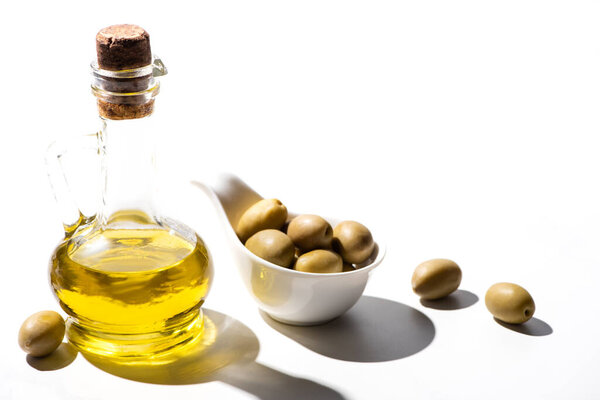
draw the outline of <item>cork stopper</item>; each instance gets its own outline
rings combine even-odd
[[[100,68],[113,71],[132,69],[142,67],[151,64],[152,58],[149,35],[141,26],[127,24],[109,26],[100,30],[96,36],[96,47],[98,64]]]
[[[92,66],[94,75],[93,91],[96,96],[99,113],[104,118],[116,120],[141,118],[152,114],[154,107],[154,97],[158,92],[159,87],[153,76],[153,59],[151,51],[149,33],[139,26],[127,24],[109,26],[100,30],[96,36],[97,64]]]

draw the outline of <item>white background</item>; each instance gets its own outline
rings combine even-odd
[[[33,399],[223,398],[412,399],[529,399],[600,398],[599,369],[600,166],[598,136],[600,129],[600,3],[592,1],[254,1],[176,2],[9,2],[0,11],[1,208],[2,312],[0,336],[0,398]],[[256,361],[237,370],[235,383],[216,380],[190,385],[156,385],[120,378],[94,367],[79,354],[72,364],[51,372],[32,368],[15,341],[20,324],[29,314],[44,309],[60,310],[48,286],[47,260],[63,232],[44,169],[44,152],[50,141],[93,132],[97,128],[94,100],[89,90],[89,63],[95,55],[94,34],[102,27],[117,23],[136,23],[150,31],[154,51],[162,57],[171,72],[163,81],[156,112],[161,117],[160,164],[169,211],[199,232],[214,254],[216,278],[205,306],[247,326],[261,345]],[[425,349],[405,357],[379,362],[348,361],[316,351],[265,323],[239,279],[211,204],[186,181],[200,179],[219,169],[235,172],[266,197],[278,197],[292,210],[371,222],[374,232],[388,243],[388,256],[373,275],[364,294],[386,300],[399,309],[411,307],[425,314],[435,326],[435,338]],[[460,310],[440,310],[424,307],[410,289],[410,277],[416,264],[436,256],[454,259],[463,269],[462,289],[478,296],[479,302]],[[537,322],[521,334],[495,323],[482,302],[487,288],[497,281],[517,282],[527,288],[535,298]],[[388,348],[411,346],[402,335],[385,335],[388,328],[412,329],[409,322],[375,309],[368,315],[350,311],[359,325],[335,333],[381,354]],[[363,334],[372,329],[376,344]]]

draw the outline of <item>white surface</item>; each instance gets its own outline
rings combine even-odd
[[[0,147],[3,273],[0,375],[0,398],[110,399],[211,398],[480,399],[522,398],[527,399],[599,399],[598,366],[600,331],[598,289],[600,282],[600,161],[598,154],[600,90],[600,4],[590,1],[355,1],[318,1],[295,2],[265,1],[202,2],[190,9],[184,2],[104,3],[9,2],[0,14],[3,143]],[[96,126],[93,99],[90,93],[88,64],[94,55],[94,35],[103,25],[126,22],[139,23],[151,32],[153,47],[170,69],[156,107],[166,132],[161,144],[161,170],[177,189],[166,203],[172,214],[198,230],[208,243],[215,258],[216,278],[206,306],[245,324],[261,343],[257,361],[235,371],[237,379],[176,386],[147,384],[119,378],[97,369],[80,356],[64,369],[44,373],[29,366],[15,339],[23,318],[40,309],[58,309],[47,283],[47,260],[62,232],[45,174],[44,151],[51,140],[93,131]],[[415,354],[384,362],[343,361],[344,348],[312,350],[264,322],[237,275],[210,203],[184,182],[214,169],[234,171],[264,195],[280,198],[290,209],[376,221],[388,246],[387,258],[375,272],[364,294],[385,300],[366,300],[386,307],[357,315],[337,332],[341,343],[371,344],[374,355],[393,349],[408,354],[419,337],[406,317],[409,306],[425,314],[436,328],[432,343]],[[463,269],[462,289],[476,294],[480,300],[469,308],[448,311],[423,307],[409,287],[412,270],[421,261],[435,257],[453,258]],[[549,336],[528,336],[495,324],[482,302],[488,286],[499,281],[514,281],[526,287],[536,299],[536,316],[553,328]]]

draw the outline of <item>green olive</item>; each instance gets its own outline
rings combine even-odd
[[[273,229],[268,229],[257,232],[246,241],[245,247],[259,257],[273,263],[286,268],[290,266],[294,258],[295,252],[295,248],[293,242],[287,235],[280,231]]]
[[[343,262],[341,257],[337,254],[328,250],[317,249],[303,254],[297,259],[294,267],[297,271],[316,273],[335,273],[342,272],[343,268]]]
[[[453,292],[459,287],[462,276],[461,270],[455,262],[445,259],[433,259],[424,262],[417,266],[412,277],[412,288],[415,293],[425,300],[435,300],[446,296]]]
[[[236,232],[241,241],[245,243],[248,238],[259,231],[267,229],[279,229],[283,227],[287,218],[287,209],[278,199],[263,199],[254,204],[245,211],[237,223]]]
[[[62,317],[57,313],[53,311],[42,311],[32,315],[26,319],[19,330],[18,341],[21,348],[27,353],[36,357],[42,357],[50,354],[59,346],[63,339],[65,331],[65,323]]]
[[[342,257],[344,261],[353,264],[360,264],[367,260],[373,252],[375,245],[371,232],[363,225],[354,221],[343,221],[338,224],[333,231],[333,247]]]
[[[496,283],[489,288],[485,297],[485,302],[486,306],[492,315],[497,319],[506,323],[517,324],[523,323],[531,319],[535,311],[535,304],[532,297],[527,290],[517,284],[511,283]]]
[[[304,214],[296,217],[290,222],[287,228],[287,233],[297,247],[306,252],[316,249],[330,249],[334,231],[331,226],[326,220],[321,217],[316,215]]]

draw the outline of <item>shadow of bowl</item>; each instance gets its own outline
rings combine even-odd
[[[364,362],[378,362],[395,360],[411,356],[427,347],[433,340],[435,336],[435,328],[433,322],[423,313],[409,306],[389,300],[375,297],[363,296],[354,307],[341,317],[323,325],[306,327],[286,325],[273,320],[265,313],[261,311],[261,315],[269,326],[312,351],[331,358],[347,361]]]
[[[501,321],[496,318],[493,319],[500,325],[506,328],[511,330],[525,335],[534,336],[546,336],[552,334],[553,330],[551,326],[545,322],[537,318],[533,317],[530,320],[522,324],[512,324]]]
[[[26,360],[29,365],[34,368],[41,371],[51,371],[61,369],[71,364],[76,358],[78,353],[74,346],[67,342],[62,342],[54,352],[47,356],[43,357],[35,357],[27,354]]]
[[[422,299],[420,300],[421,304],[425,307],[434,309],[439,310],[454,310],[463,309],[471,306],[478,302],[479,299],[478,296],[471,292],[464,290],[459,289],[447,296],[443,298],[435,300],[426,300]]]

